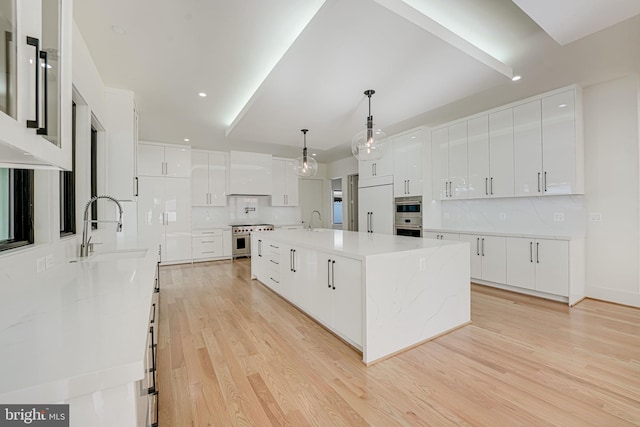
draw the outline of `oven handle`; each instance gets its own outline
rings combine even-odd
[[[420,225],[414,225],[400,224],[396,224],[396,229],[406,229],[413,230],[420,229],[423,227]]]

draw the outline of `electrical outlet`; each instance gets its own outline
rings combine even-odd
[[[48,254],[45,259],[46,269],[49,269],[53,267],[54,262],[54,258],[53,254]]]
[[[39,257],[41,258],[37,258],[36,265],[37,272],[41,272],[45,270],[46,268],[46,261],[45,257]]]
[[[553,217],[554,221],[564,221],[564,213],[562,212],[555,212]]]
[[[600,222],[602,219],[602,214],[600,213],[595,212],[590,214],[590,218],[592,222]]]
[[[419,260],[419,269],[420,271],[424,271],[426,268],[426,259],[423,257],[422,256]]]
[[[499,215],[499,217],[501,221],[505,221],[506,219],[506,213],[502,212]]]

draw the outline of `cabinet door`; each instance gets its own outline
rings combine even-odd
[[[545,240],[541,239],[535,241],[536,290],[556,295],[568,296],[569,276],[569,247],[567,241],[555,240]]]
[[[407,186],[408,172],[407,168],[408,164],[408,150],[409,152],[408,142],[404,136],[396,138],[393,142],[394,162],[394,197],[404,197],[408,195]]]
[[[165,230],[164,223],[164,178],[158,177],[139,177],[139,195],[137,200],[138,222],[138,236],[141,244],[146,245],[157,244],[159,240],[164,247],[164,234]]]
[[[490,175],[489,166],[489,144],[488,121],[488,115],[471,119],[467,121],[468,139],[468,196],[470,199],[477,198],[484,198],[489,197],[489,179]]]
[[[251,235],[251,275],[266,284],[265,273],[265,269],[266,258],[264,255],[264,241],[260,239],[253,235]]]
[[[107,193],[119,200],[134,200],[135,194],[136,155],[137,143],[135,109],[133,92],[106,90],[105,95],[105,114],[108,125],[107,136]]]
[[[16,4],[20,6],[17,25],[17,30],[14,34],[14,38],[18,40],[18,34],[22,34],[25,36],[19,44],[17,42],[18,58],[22,58],[17,65],[18,77],[17,81],[20,100],[17,104],[21,114],[18,117],[19,122],[25,127],[27,120],[35,120],[36,113],[35,92],[35,65],[41,62],[34,47],[25,43],[27,37],[32,37],[42,40],[42,0],[16,0]],[[9,15],[13,15],[16,5],[13,5],[10,9],[5,12]],[[9,55],[8,51],[5,55]]]
[[[470,274],[471,278],[482,279],[482,259],[480,247],[480,243],[481,237],[479,236],[473,235],[459,234],[459,240],[469,242],[470,252]]]
[[[189,147],[168,147],[164,147],[165,174],[169,177],[190,177],[191,169],[191,155]]]
[[[231,257],[232,255],[232,235],[231,230],[223,230],[223,256],[227,257]],[[252,248],[252,257],[253,255],[253,246]]]
[[[402,135],[395,139],[393,143],[394,175],[394,197],[400,197],[407,196],[422,195],[423,170],[423,145],[425,141],[424,128],[407,134]]]
[[[332,264],[333,258],[325,254],[317,253],[316,276],[312,283],[309,311],[312,316],[322,323],[330,327],[332,324],[332,299],[333,291],[331,286],[332,270]]]
[[[383,158],[380,159],[373,162],[373,166],[374,176],[378,177],[383,176],[392,175],[393,173],[394,162],[393,149],[392,145],[391,145],[387,150]],[[392,141],[388,139],[387,143],[392,144]]]
[[[209,165],[207,152],[195,150],[191,152],[191,204],[194,206],[205,206],[209,204]]]
[[[423,238],[434,239],[439,239],[439,233],[433,232],[423,232]]]
[[[209,203],[213,206],[227,206],[227,190],[226,173],[227,157],[226,153],[218,152],[209,152]]]
[[[515,196],[536,196],[542,194],[542,137],[541,104],[539,99],[525,104],[514,107],[513,111],[514,119],[514,166]]]
[[[140,143],[138,146],[138,176],[154,176],[159,177],[164,176],[164,147],[156,145]]]
[[[489,145],[490,163],[489,192],[491,197],[509,197],[514,195],[514,175],[513,152],[513,110],[511,108],[489,114]]]
[[[339,334],[358,345],[362,345],[363,311],[363,300],[362,267],[361,261],[347,258],[334,256],[335,264],[332,264],[332,276],[331,280],[333,295],[333,327]]]
[[[295,173],[293,169],[293,160],[285,160],[284,164],[285,170],[285,189],[287,197],[286,200],[288,206],[299,206],[299,177]]]
[[[457,233],[441,233],[442,239],[443,240],[449,240],[458,241],[459,239],[459,234]]]
[[[433,181],[433,195],[434,199],[444,200],[448,199],[448,188],[449,172],[448,167],[449,161],[448,138],[448,128],[442,128],[432,132],[432,159]]]
[[[481,236],[480,246],[482,262],[482,279],[498,283],[506,283],[506,238],[497,236]]]
[[[374,233],[385,234],[393,234],[393,204],[394,202],[392,185],[384,185],[380,186],[359,188],[359,223],[362,231],[370,231]]]
[[[358,169],[359,179],[360,181],[368,179],[373,177],[374,175],[374,163],[370,161],[358,161]]]
[[[166,261],[184,260],[192,258],[191,251],[191,231],[190,180],[185,178],[165,178],[164,183],[165,189],[164,193],[165,197],[164,202],[166,242]]]
[[[467,176],[468,172],[467,155],[467,121],[456,124],[449,127],[448,143],[449,151],[449,178],[450,184],[449,194],[452,199],[467,199]]]
[[[542,123],[544,190],[544,194],[572,194],[576,185],[576,145],[575,122],[575,92],[571,90],[559,94],[542,98]]]
[[[271,206],[286,206],[285,181],[285,161],[280,159],[272,159],[272,185]]]
[[[292,253],[287,252],[289,258],[286,264],[287,268],[291,301],[296,305],[307,312],[311,312],[312,297],[314,290],[314,283],[318,276],[317,267],[318,265],[316,251],[313,251],[298,247],[291,247]]]
[[[534,243],[533,239],[509,237],[506,240],[507,272],[506,283],[510,285],[528,289],[535,289],[535,252]]]

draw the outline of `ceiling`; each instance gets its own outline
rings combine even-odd
[[[365,89],[375,89],[371,108],[376,124],[390,134],[421,125],[432,126],[571,83],[588,85],[640,70],[640,18],[637,0],[588,0],[589,10],[579,14],[566,5],[576,0],[533,1],[523,0],[304,0],[281,0],[266,2],[257,0],[214,1],[192,0],[75,0],[74,17],[106,86],[134,90],[139,110],[140,139],[222,150],[238,149],[292,157],[299,156],[302,143],[301,127],[310,129],[306,141],[321,163],[349,156],[351,136],[364,127],[367,111]],[[521,81],[511,82],[511,74],[522,74]],[[566,24],[560,36],[558,21]]]

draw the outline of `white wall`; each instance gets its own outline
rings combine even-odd
[[[339,178],[343,179],[342,180],[343,204],[343,220],[342,229],[347,231],[350,218],[347,203],[350,198],[348,180],[348,176],[354,174],[358,174],[358,162],[356,158],[352,156],[346,158],[329,163],[327,166],[326,176],[328,180]],[[332,216],[331,207],[331,202],[329,208],[325,215],[329,220]],[[331,194],[328,199],[331,200]]]
[[[640,306],[639,240],[640,204],[639,160],[639,76],[631,76],[584,88],[585,155],[587,222],[586,254],[587,296],[629,305]],[[591,221],[591,214],[601,214],[601,221]]]

